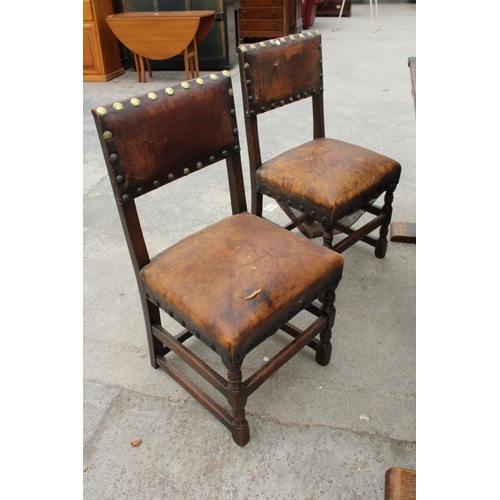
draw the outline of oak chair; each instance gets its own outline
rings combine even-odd
[[[248,212],[245,199],[233,90],[229,72],[224,71],[92,110],[136,277],[143,308],[152,367],[162,368],[231,431],[236,444],[243,446],[249,441],[249,427],[245,415],[246,399],[283,365],[307,345],[314,350],[316,363],[324,366],[329,363],[332,349],[330,338],[335,315],[334,300],[343,267],[342,256]],[[135,200],[157,189],[182,189],[175,181],[225,159],[227,168],[232,214],[171,246],[150,259],[143,234]],[[243,381],[242,364],[247,354],[280,329],[294,338],[266,364]],[[200,388],[170,361],[174,353],[226,397],[230,410],[226,409]],[[188,339],[193,336],[217,353],[227,370],[227,380],[190,350]],[[174,319],[185,329],[174,336],[162,326],[160,309]],[[290,321],[304,309],[314,315],[314,321],[302,331]],[[166,205],[164,218],[171,224],[183,224]]]
[[[399,163],[387,157],[356,145],[325,137],[321,36],[319,30],[248,45],[240,45],[238,50],[250,168],[252,203],[251,212],[262,217],[263,195],[274,198],[292,221],[287,228],[297,227],[306,237],[313,238],[323,235],[323,245],[342,253],[360,239],[375,247],[375,255],[381,259],[386,255],[388,230],[391,219],[393,194],[399,180],[401,169]],[[312,99],[313,139],[263,162],[257,121],[261,115],[303,99]],[[352,225],[366,212],[375,216],[355,231]],[[333,246],[334,233],[348,235]],[[373,204],[385,192],[383,207]],[[380,226],[379,238],[369,234]],[[302,124],[294,129],[299,134],[306,127]],[[275,130],[274,140],[279,142],[279,130]]]

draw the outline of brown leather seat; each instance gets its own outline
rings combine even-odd
[[[92,110],[137,279],[145,319],[152,367],[161,367],[217,418],[230,429],[236,442],[243,447],[249,440],[249,428],[245,416],[246,399],[283,365],[306,345],[314,349],[317,364],[328,365],[331,355],[330,337],[335,315],[334,302],[335,290],[341,278],[344,257],[246,211],[243,181],[232,85],[229,73],[223,72]],[[160,187],[175,189],[172,183],[222,160],[226,160],[233,214],[185,238],[150,259],[134,200]],[[242,379],[242,363],[254,348],[280,329],[295,339],[246,380]],[[224,395],[231,408],[230,413],[179,370],[169,358],[175,353]],[[192,352],[183,342],[194,335],[219,355],[227,370],[227,380]],[[160,308],[186,329],[175,335],[167,331],[161,324]],[[304,309],[315,316],[314,322],[301,331],[291,320]],[[173,217],[171,207],[165,206],[165,218],[172,224],[182,223],[182,218]],[[315,300],[321,295],[323,304]]]
[[[252,185],[252,212],[262,217],[263,195],[274,198],[292,221],[288,228],[297,227],[310,239],[323,234],[323,245],[342,253],[360,239],[375,247],[376,257],[384,258],[387,246],[387,235],[392,213],[393,193],[399,180],[401,169],[399,163],[385,156],[356,145],[325,137],[321,35],[317,31],[239,47],[239,59]],[[295,102],[312,98],[313,126],[313,139],[270,159],[262,159],[258,129],[259,116]],[[376,216],[357,229],[350,228],[366,211]],[[333,232],[348,234],[346,238],[333,245]],[[383,207],[373,204],[385,192]],[[378,239],[368,234],[379,227],[380,231]],[[278,129],[273,140],[280,141]],[[299,134],[303,127],[296,130]]]

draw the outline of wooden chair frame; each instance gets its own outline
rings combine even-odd
[[[144,271],[151,263],[134,199],[221,160],[226,161],[233,217],[244,216],[261,225],[265,224],[288,238],[289,233],[247,213],[231,79],[229,72],[225,71],[178,85],[92,110],[139,289],[146,327],[151,366],[160,367],[175,380],[195,399],[231,431],[234,441],[241,446],[247,444],[250,438],[248,422],[245,417],[245,406],[249,396],[306,345],[314,351],[316,362],[323,366],[329,364],[332,348],[330,340],[335,316],[335,290],[341,278],[343,258],[292,234],[300,243],[323,253],[329,262],[335,262],[333,271],[307,293],[299,308],[291,306],[269,318],[271,326],[252,333],[251,343],[237,346],[239,350],[229,353],[203,330],[171,305],[153,296],[144,280]],[[255,373],[244,380],[241,369],[246,354],[278,330],[286,332],[294,339]],[[228,411],[179,370],[168,358],[172,351],[225,397],[232,410]],[[184,343],[193,335],[218,353],[227,371],[227,379],[222,376],[188,348]],[[162,326],[160,312],[161,308],[186,328],[178,334],[172,334]],[[289,321],[303,309],[316,316],[315,321],[304,330],[300,330]],[[322,296],[322,304],[315,299]],[[204,104],[203,113],[197,113]]]
[[[337,212],[332,212],[332,208],[324,205],[316,205],[289,192],[259,185],[257,179],[257,171],[263,164],[259,138],[258,121],[259,114],[267,113],[300,100],[311,99],[313,120],[313,141],[325,139],[324,100],[321,35],[319,31],[314,31],[261,42],[257,44],[240,45],[238,49],[241,81],[249,157],[252,201],[251,212],[262,217],[263,203],[263,196],[267,195],[280,203],[282,207],[284,203],[319,222],[323,229],[323,245],[341,253],[360,240],[374,247],[376,256],[381,259],[385,256],[388,242],[387,237],[392,214],[393,193],[399,181],[401,167],[395,161],[386,158],[396,166],[389,179],[377,184],[362,197],[353,197],[349,204]],[[353,229],[343,221],[357,212],[361,214],[367,212],[375,217],[357,230]],[[345,233],[346,237],[333,246],[333,237],[335,233]],[[385,192],[384,206],[375,205],[374,201]],[[380,233],[378,239],[369,234],[380,227]],[[296,224],[292,223],[285,227],[290,230],[294,228]]]

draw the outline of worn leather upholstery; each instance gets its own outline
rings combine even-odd
[[[358,206],[381,194],[392,179],[399,177],[401,168],[399,163],[385,156],[352,144],[330,138],[319,138],[289,150],[264,163],[256,172],[258,189],[265,193],[268,189],[286,199],[294,198],[299,204],[303,204],[308,210],[314,210],[319,218],[325,217],[330,224],[337,221],[351,210],[353,206]]]
[[[219,354],[238,361],[250,350],[275,332],[281,326],[275,322],[283,324],[325,290],[342,269],[344,260],[342,256],[292,233],[286,231],[270,222],[247,213],[241,213],[227,218],[188,237],[151,259],[151,263],[142,269],[140,276],[143,287],[150,300],[155,301]]]

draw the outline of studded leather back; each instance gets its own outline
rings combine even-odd
[[[240,45],[238,49],[239,53],[245,115],[250,116],[262,113],[307,97],[323,92],[322,69],[321,34],[317,31],[265,41],[260,43]]]
[[[230,73],[225,71],[164,89],[105,106],[98,107],[92,110],[117,203],[126,203],[162,185],[201,169],[212,163],[239,153],[235,108]]]

